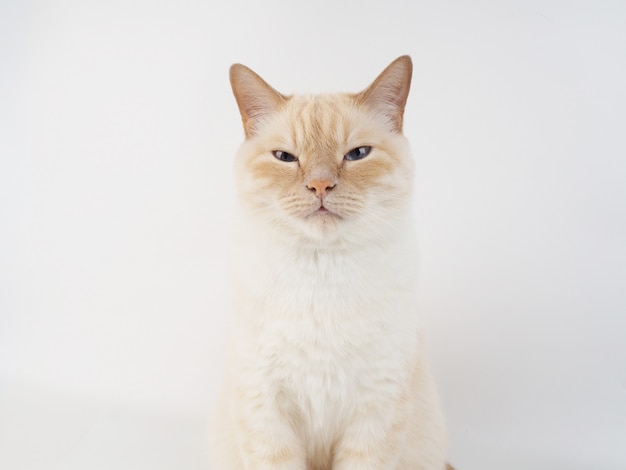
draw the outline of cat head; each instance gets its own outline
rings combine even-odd
[[[410,198],[413,173],[408,144],[402,133],[403,114],[411,82],[412,62],[407,55],[393,61],[364,91],[356,94],[302,95],[285,96],[274,89],[252,70],[240,64],[233,65],[230,70],[231,85],[241,114],[246,138],[238,153],[236,169],[239,198],[250,217],[257,218],[268,227],[291,236],[329,243],[337,240],[383,237],[386,230],[393,229],[394,221],[403,214]]]

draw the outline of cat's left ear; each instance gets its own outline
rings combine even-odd
[[[412,74],[412,62],[410,56],[406,55],[398,58],[391,63],[376,79],[367,89],[357,95],[357,100],[373,109],[376,112],[381,114],[386,117],[394,132],[402,133],[402,127],[404,110],[409,92]]]
[[[285,102],[286,98],[269,85],[257,74],[247,67],[241,64],[233,64],[230,69],[230,81],[240,112],[246,136],[248,138],[254,135],[259,124],[262,120],[274,112]]]

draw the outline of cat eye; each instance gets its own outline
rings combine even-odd
[[[347,153],[344,157],[345,160],[352,161],[359,160],[366,157],[371,151],[372,147],[370,146],[362,146],[357,148],[356,148]]]
[[[292,162],[297,161],[297,157],[289,153],[283,151],[277,150],[276,150],[271,153],[275,156],[274,157],[281,161],[286,162]]]

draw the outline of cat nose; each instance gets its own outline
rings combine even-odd
[[[306,186],[312,191],[319,197],[324,196],[327,191],[335,187],[335,183],[329,179],[323,178],[315,179],[308,182]]]

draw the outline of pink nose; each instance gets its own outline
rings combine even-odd
[[[335,183],[328,179],[322,179],[315,179],[308,182],[307,188],[314,192],[319,198],[325,195],[327,191],[335,187]]]

